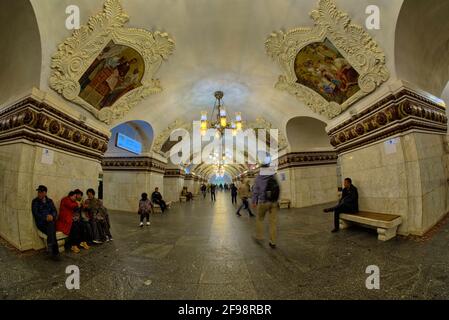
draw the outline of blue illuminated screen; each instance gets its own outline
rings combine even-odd
[[[116,145],[117,147],[128,151],[136,154],[140,155],[142,151],[142,144],[138,141],[131,138],[121,133],[117,133]]]

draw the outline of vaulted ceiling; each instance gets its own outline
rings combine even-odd
[[[241,111],[243,118],[251,121],[262,115],[286,134],[288,121],[299,116],[315,118],[328,124],[328,120],[312,112],[293,96],[273,88],[282,70],[266,55],[265,42],[271,32],[314,25],[308,14],[317,7],[317,0],[121,0],[124,10],[130,17],[129,27],[143,28],[151,31],[160,30],[169,34],[176,44],[175,52],[162,66],[157,75],[164,89],[162,93],[151,96],[136,106],[121,120],[110,127],[132,120],[142,120],[150,123],[155,137],[177,118],[187,121],[198,119],[201,110],[210,109],[214,102],[213,92],[218,89],[225,91],[224,102],[229,112]],[[385,52],[387,65],[391,75],[390,80],[373,94],[380,96],[388,89],[390,84],[398,79],[406,80],[437,96],[441,96],[445,87],[449,98],[449,32],[449,1],[443,0],[335,0],[338,8],[348,13],[354,23],[364,26],[367,15],[365,11],[368,5],[377,5],[381,10],[381,30],[367,30]],[[48,87],[51,59],[57,48],[73,31],[65,29],[66,7],[74,4],[80,8],[81,24],[85,24],[89,17],[101,11],[103,7],[103,0],[16,0],[0,2],[0,30],[2,37],[0,44],[0,81],[2,88],[0,95],[0,105],[22,94],[28,87],[35,86],[67,104],[70,108],[92,118],[88,112],[77,105],[69,103]],[[362,99],[352,109],[366,104],[366,100]]]

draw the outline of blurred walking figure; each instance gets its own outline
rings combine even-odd
[[[232,204],[237,204],[237,192],[238,190],[234,183],[232,183],[230,187],[231,192]]]
[[[275,172],[270,167],[270,160],[268,156],[261,167],[260,173],[256,178],[253,190],[252,200],[254,209],[257,207],[256,234],[256,240],[259,244],[264,238],[264,219],[267,212],[269,216],[269,227],[270,239],[269,244],[271,248],[276,248],[277,228],[277,202],[279,198],[280,192],[279,184],[277,180]]]
[[[239,197],[241,198],[242,202],[241,206],[238,209],[236,213],[239,216],[241,216],[240,211],[243,208],[248,211],[249,215],[254,218],[254,214],[251,211],[248,200],[251,196],[250,186],[248,180],[245,180],[240,186],[238,190]]]
[[[211,201],[214,202],[216,201],[216,186],[215,184],[211,184],[210,189],[211,197]]]

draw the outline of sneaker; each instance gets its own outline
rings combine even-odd
[[[275,244],[270,241],[269,244],[270,247],[274,249],[275,247],[276,249],[276,244]]]
[[[150,226],[150,222],[148,222],[147,221],[146,226]]]
[[[90,248],[86,242],[82,242],[81,241],[80,246],[86,250],[89,250]]]
[[[98,244],[102,244],[103,242],[99,240],[93,240],[93,243]]]
[[[111,237],[110,239],[107,235],[106,238],[106,242],[107,242],[111,241]]]
[[[79,253],[80,251],[80,249],[76,246],[72,246],[71,249],[71,251],[75,253]]]
[[[237,211],[236,215],[240,216],[242,215],[238,212]]]
[[[139,226],[142,227],[144,226],[144,223],[142,221]]]

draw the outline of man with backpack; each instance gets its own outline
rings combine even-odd
[[[274,170],[270,166],[270,162],[267,158],[262,166],[261,166],[259,175],[256,177],[254,186],[252,199],[253,207],[257,209],[256,232],[256,241],[260,243],[264,238],[264,219],[267,212],[269,216],[269,227],[270,239],[269,244],[271,248],[276,248],[277,224],[277,211],[278,213],[277,203],[280,193],[280,188]]]

